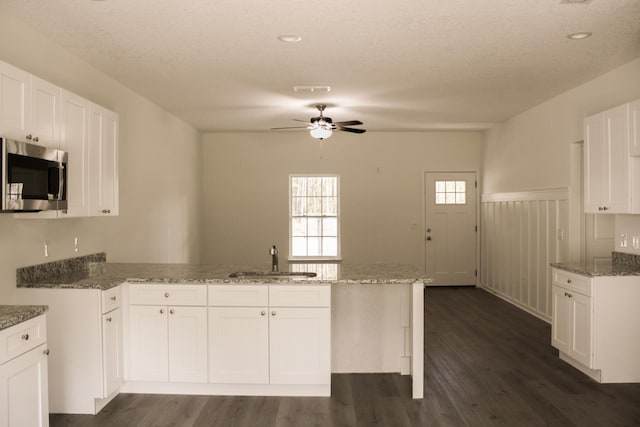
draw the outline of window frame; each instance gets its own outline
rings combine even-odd
[[[288,237],[289,251],[288,261],[341,261],[341,206],[340,197],[341,193],[340,186],[340,174],[289,174],[288,182],[289,190],[288,198],[289,208],[288,219],[289,235]],[[336,223],[337,252],[335,256],[333,255],[329,256],[317,255],[293,256],[293,226],[292,203],[292,184],[293,178],[301,178],[310,178],[327,177],[336,178]]]

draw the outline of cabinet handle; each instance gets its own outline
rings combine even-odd
[[[116,300],[116,296],[112,296],[111,295],[110,300],[115,302]]]
[[[39,138],[38,137],[34,137],[33,140],[34,142],[38,142],[39,140]]]
[[[164,295],[165,298],[167,298],[171,295],[167,292],[165,292]]]
[[[28,334],[23,334],[21,337],[22,340],[27,341],[29,340],[29,334],[27,333]]]
[[[24,137],[28,140],[32,140],[32,136],[33,135],[29,134]]]
[[[572,283],[572,280],[571,279],[567,279],[567,283],[570,284]]]
[[[102,212],[103,214],[107,214],[111,213],[110,209],[103,209]]]
[[[44,351],[43,349],[43,353],[46,357],[47,356],[50,354],[50,350],[49,349],[45,349]]]
[[[272,311],[271,314],[272,316],[276,316],[276,311]]]
[[[263,309],[260,314],[262,315],[260,316],[265,316],[266,314],[266,313]]]
[[[160,309],[160,314],[164,314],[164,309]]]
[[[170,309],[169,313],[172,314],[176,313],[175,312],[174,309]]]
[[[108,322],[112,322],[112,318],[111,317],[107,317],[109,318],[106,318],[107,323]]]

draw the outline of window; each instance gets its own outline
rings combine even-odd
[[[290,253],[292,258],[316,258],[335,259],[339,257],[339,181],[337,175],[306,176],[290,175]]]
[[[437,180],[435,183],[435,204],[443,205],[456,204],[466,204],[466,181],[441,181]]]

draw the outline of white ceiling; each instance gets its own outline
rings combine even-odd
[[[111,76],[203,131],[262,131],[274,126],[296,125],[292,118],[306,119],[317,114],[312,105],[318,102],[330,104],[325,114],[337,121],[360,119],[368,130],[417,130],[439,128],[482,128],[510,117],[620,65],[640,57],[640,0],[591,0],[584,4],[574,4],[569,0],[327,0],[320,2],[304,0],[0,0],[0,11],[16,17]],[[330,93],[294,93],[293,85],[331,85]],[[594,36],[580,41],[568,40],[566,34],[589,30]],[[283,43],[277,38],[284,33],[302,36],[300,43]]]

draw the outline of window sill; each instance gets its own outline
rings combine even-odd
[[[294,263],[317,262],[319,263],[324,262],[341,262],[341,257],[289,257],[287,262]]]

